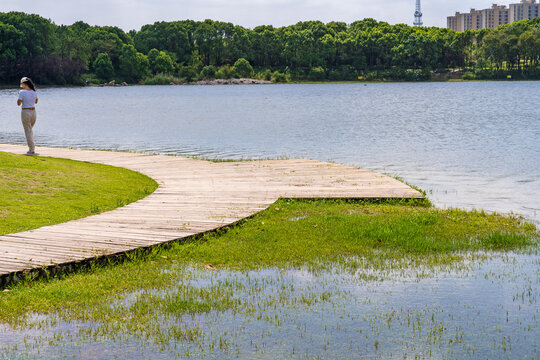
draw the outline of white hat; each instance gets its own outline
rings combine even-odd
[[[23,77],[20,81],[21,84],[29,80],[27,77]]]

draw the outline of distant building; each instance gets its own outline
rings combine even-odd
[[[539,16],[540,10],[540,4],[536,3],[536,0],[523,0],[518,4],[513,4],[509,5],[509,23],[521,20],[528,19],[532,19]]]
[[[513,23],[513,22],[525,19],[532,19],[540,16],[540,4],[535,0],[521,0],[521,3],[514,4],[510,4],[508,9],[505,5],[499,5],[493,4],[491,8],[480,10],[473,9],[468,13],[462,13],[456,12],[456,15],[447,17],[447,28],[460,32],[468,30],[475,30],[487,28],[494,29],[500,25]]]

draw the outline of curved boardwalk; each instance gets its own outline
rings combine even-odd
[[[420,193],[392,178],[377,173],[346,166],[303,159],[216,163],[179,157],[117,152],[75,150],[56,148],[38,148],[37,152],[42,156],[56,157],[112,165],[138,171],[156,180],[160,186],[153,194],[139,201],[112,211],[69,222],[19,233],[0,236],[0,279],[28,270],[86,260],[100,256],[120,253],[142,247],[147,247],[219,228],[231,224],[265,209],[281,197],[288,198],[422,198]],[[21,146],[0,144],[0,151],[24,154],[28,148]]]

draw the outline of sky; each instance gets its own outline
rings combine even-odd
[[[228,22],[250,28],[260,25],[284,26],[307,20],[319,20],[324,22],[337,21],[349,23],[369,17],[394,24],[401,23],[412,24],[414,20],[415,0],[28,0],[24,1],[0,0],[0,12],[19,11],[41,15],[59,25],[69,25],[80,20],[93,25],[103,25],[117,26],[127,31],[134,29],[139,30],[143,24],[151,24],[157,21],[169,21],[190,19],[195,20],[211,19]],[[471,8],[481,9],[491,7],[493,0],[422,0],[422,8],[424,25],[446,27],[446,17],[458,11],[463,12]],[[509,5],[508,1],[498,3],[502,5]]]

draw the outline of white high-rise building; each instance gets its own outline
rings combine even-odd
[[[509,5],[509,23],[516,21],[527,19],[532,19],[540,16],[539,13],[540,4],[536,3],[536,0],[522,0],[521,3]]]
[[[447,17],[447,27],[455,31],[462,32],[468,30],[476,30],[486,28],[494,29],[500,25],[508,24],[517,21],[525,19],[532,19],[540,16],[540,3],[537,3],[537,0],[521,0],[521,2],[516,4],[510,4],[508,9],[505,5],[499,5],[493,4],[491,8],[480,10],[471,9],[470,13],[462,13],[456,12],[456,15]]]

